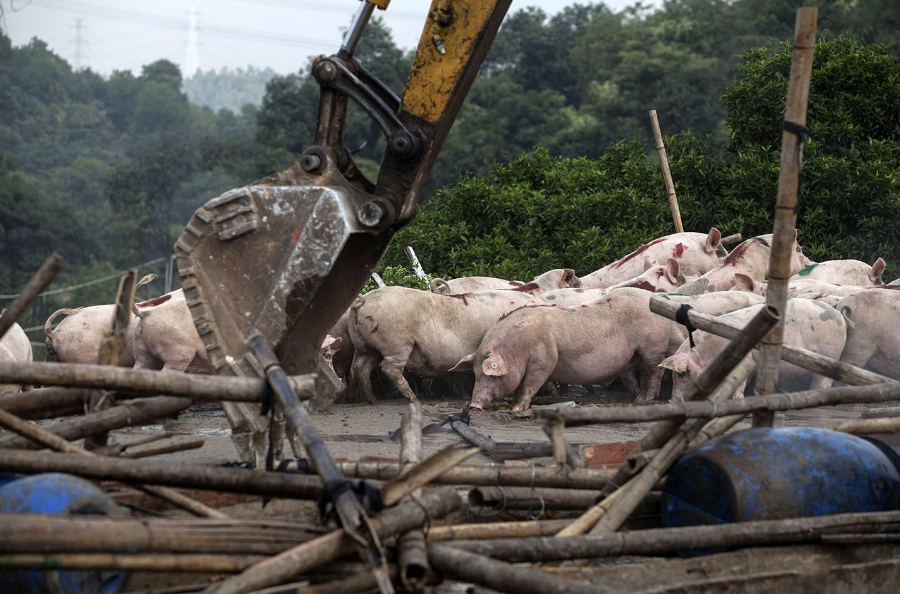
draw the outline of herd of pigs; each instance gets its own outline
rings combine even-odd
[[[374,402],[373,375],[378,368],[390,387],[409,400],[417,399],[409,381],[425,378],[424,384],[469,377],[470,408],[483,409],[511,394],[515,411],[527,409],[533,396],[546,385],[606,386],[619,379],[640,403],[658,399],[665,370],[673,371],[672,398],[678,400],[689,384],[722,349],[726,340],[699,331],[690,342],[684,326],[650,312],[649,299],[655,294],[743,326],[764,306],[771,236],[758,236],[742,242],[729,253],[721,243],[721,233],[715,227],[708,233],[679,233],[656,239],[597,271],[578,278],[572,269],[555,269],[526,282],[485,277],[431,280],[431,291],[386,286],[357,297],[322,344],[322,357],[345,382],[344,396]],[[784,343],[900,378],[900,279],[885,285],[882,280],[886,262],[880,258],[872,265],[852,259],[814,263],[804,256],[794,235]],[[181,290],[135,304],[128,337],[129,347],[123,365],[180,372],[208,373],[212,371]],[[45,324],[48,359],[73,363],[98,363],[100,342],[110,326],[113,304],[55,311]],[[30,342],[17,325],[0,341],[0,361],[32,361]],[[781,389],[827,388],[831,380],[782,362]],[[27,387],[0,385],[0,393],[16,392]],[[64,313],[68,316],[54,328],[52,323]],[[331,403],[315,402],[314,409]]]

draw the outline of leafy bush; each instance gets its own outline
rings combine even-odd
[[[379,272],[384,282],[387,286],[400,286],[429,291],[429,279],[421,279],[404,266],[383,266]],[[369,279],[364,286],[361,292],[364,294],[378,287],[373,280]]]
[[[438,191],[421,209],[416,221],[399,232],[383,263],[392,267],[404,263],[403,246],[413,245],[429,274],[451,277],[482,274],[523,281],[551,268],[570,267],[584,275],[630,252],[645,241],[673,232],[660,169],[655,157],[647,158],[650,147],[638,141],[615,143],[597,159],[556,157],[538,147],[507,164],[493,164],[486,176],[464,176],[455,185]],[[870,262],[881,256],[900,270],[900,60],[889,55],[888,48],[842,37],[817,43],[810,99],[809,130],[803,162],[802,207],[799,218],[800,241],[808,255],[815,260],[854,258]],[[754,50],[742,57],[741,77],[725,93],[729,124],[734,127],[730,147],[717,146],[709,137],[698,137],[687,132],[665,139],[686,230],[705,232],[715,225],[724,235],[740,232],[746,237],[771,232],[780,156],[780,129],[790,58],[789,44],[776,51]]]

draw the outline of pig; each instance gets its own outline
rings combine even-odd
[[[850,321],[847,342],[840,359],[845,362],[860,367],[866,366],[879,373],[900,380],[900,333],[897,328],[897,321],[900,317],[900,285],[887,285],[882,288],[870,288],[842,299],[837,307],[841,314]]]
[[[539,296],[541,300],[549,304],[556,305],[560,307],[569,307],[593,301],[607,294],[609,290],[603,289],[567,288],[550,291]]]
[[[477,291],[494,290],[509,290],[521,292],[535,296],[556,289],[582,286],[573,269],[555,269],[537,276],[531,282],[511,281],[490,277],[465,277],[456,279],[446,280],[439,278],[432,279],[429,285],[432,292],[442,294],[459,294]]]
[[[335,339],[334,345],[340,346],[332,355],[331,363],[336,375],[343,380],[347,379],[352,363],[354,352],[349,332],[349,318],[351,310],[348,308],[331,329],[328,335]],[[327,346],[323,344],[323,349]]]
[[[0,340],[0,362],[18,363],[29,362],[33,361],[33,353],[30,341],[24,331],[18,323],[13,323]],[[17,393],[21,391],[30,391],[31,385],[7,384],[0,384],[0,395],[5,395]],[[0,315],[1,318],[6,312],[5,308]]]
[[[108,335],[112,328],[115,308],[114,303],[76,308],[66,308],[55,311],[47,320],[44,326],[48,360],[68,363],[91,364],[98,364],[101,341]],[[120,366],[132,367],[134,363],[133,345],[134,333],[139,321],[137,315],[132,315],[126,333],[126,345],[120,359]],[[150,274],[145,276],[136,284],[136,288],[147,284],[157,278],[157,274]],[[64,314],[68,316],[54,329],[53,322],[57,317]],[[183,300],[183,292],[179,290],[170,295],[180,295]]]
[[[686,283],[687,279],[682,275],[680,265],[678,260],[674,258],[667,258],[665,266],[657,265],[648,269],[642,274],[632,279],[610,286],[609,290],[627,287],[641,289],[653,292],[662,291],[666,292],[675,291],[682,285]]]
[[[697,295],[705,293],[720,291],[726,291],[735,286],[735,274],[743,274],[757,281],[764,281],[768,272],[771,249],[771,235],[751,238],[738,245],[725,259],[721,265],[679,288],[678,292],[688,295]],[[795,230],[791,259],[791,275],[800,271],[800,249],[796,239],[797,235]]]
[[[134,335],[134,368],[211,374],[213,371],[203,343],[195,327],[182,290],[136,304],[132,310],[139,319]]]
[[[48,360],[66,363],[91,364],[98,364],[101,341],[111,332],[115,308],[115,304],[107,304],[77,308],[64,308],[56,311],[45,321],[45,343],[47,347]],[[134,365],[133,345],[134,333],[139,321],[138,317],[133,315],[126,331],[126,346],[121,355],[120,362],[122,366],[130,367]],[[68,316],[53,329],[52,324],[57,317],[64,314]]]
[[[805,348],[818,354],[837,359],[843,350],[847,339],[847,325],[843,317],[832,307],[820,301],[801,299],[789,299],[785,321],[784,345]],[[688,341],[684,342],[675,354],[665,359],[660,367],[674,371],[672,401],[682,401],[687,388],[728,344],[728,340],[711,334],[700,332],[694,334],[696,347],[692,349]],[[830,387],[832,380],[823,376],[818,376],[796,366],[782,362],[779,371],[779,389],[803,389],[809,387],[813,389]],[[759,304],[724,315],[720,319],[744,326],[766,305]],[[734,398],[743,398],[746,383],[739,387]],[[753,351],[751,356],[758,362],[759,351]]]
[[[595,301],[574,307],[564,308],[547,304],[527,306],[514,310],[491,327],[475,351],[460,359],[451,371],[475,371],[476,382],[470,407],[481,411],[494,400],[512,393],[515,397],[514,411],[527,410],[534,394],[548,381],[580,385],[607,384],[637,368],[641,373],[640,391],[637,395],[637,402],[652,399],[658,394],[662,372],[657,366],[663,361],[668,343],[669,321],[649,311],[649,301],[653,294],[639,289],[623,288],[611,292]]]
[[[765,298],[754,293],[733,291],[725,291],[691,296],[674,293],[665,294],[665,298],[678,304],[686,304],[699,312],[714,316],[720,316],[735,311],[760,304],[765,302]],[[688,332],[685,326],[672,320],[670,328],[669,347],[667,351],[667,356],[673,355],[688,338]]]
[[[840,285],[848,285],[864,287],[883,285],[882,276],[886,267],[886,263],[882,258],[878,258],[872,266],[858,260],[840,260],[828,261],[812,264],[803,268],[790,279],[793,280],[813,280]]]
[[[727,253],[721,245],[721,233],[713,227],[708,234],[696,233],[679,233],[656,239],[644,245],[617,261],[581,278],[582,287],[602,289],[640,276],[650,268],[671,258],[678,260],[683,274],[687,275],[702,274],[717,267]]]
[[[441,295],[395,286],[377,289],[359,297],[351,306],[349,333],[356,352],[350,378],[350,394],[358,392],[372,403],[375,399],[371,383],[371,373],[377,364],[394,387],[408,400],[416,402],[416,396],[403,376],[404,369],[415,375],[423,377],[445,377],[451,375],[449,371],[462,357],[475,351],[487,330],[503,315],[516,308],[544,304],[539,299],[525,293],[510,291],[483,291],[453,295]]]
[[[845,297],[866,289],[866,287],[839,285],[813,280],[801,279],[796,281],[793,276],[789,284],[787,294],[789,298],[817,299],[834,307],[839,301]],[[767,296],[767,283],[756,281],[745,275],[735,274],[735,286],[728,292],[745,291],[763,296]]]
[[[887,284],[889,285],[887,286],[900,286],[900,278],[899,278]]]

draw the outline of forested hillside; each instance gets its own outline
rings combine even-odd
[[[728,231],[756,230],[766,219],[777,160],[759,157],[776,151],[782,80],[768,75],[784,67],[783,54],[765,53],[791,37],[796,2],[785,0],[671,0],[657,11],[638,7],[615,13],[602,4],[574,5],[551,17],[528,7],[512,13],[505,22],[438,161],[428,195],[468,173],[489,173],[487,178],[466,178],[430,208],[454,213],[450,205],[476,196],[490,213],[519,208],[526,196],[541,196],[539,180],[518,178],[526,172],[556,171],[562,209],[571,208],[562,197],[584,191],[577,178],[562,178],[558,172],[613,167],[601,175],[608,193],[627,190],[632,201],[621,204],[628,228],[611,241],[605,226],[585,225],[577,232],[506,221],[519,227],[505,237],[497,227],[481,232],[463,220],[439,222],[462,227],[432,235],[432,241],[448,240],[427,262],[437,274],[496,268],[495,274],[519,274],[571,254],[580,263],[624,246],[665,228],[659,213],[640,210],[659,201],[656,169],[644,158],[648,145],[615,143],[649,137],[646,110],[656,108],[666,133],[690,130],[672,149],[676,182],[702,189],[703,200],[716,200],[716,192],[741,185],[754,191],[728,194],[730,200],[692,220],[705,224],[733,206]],[[90,71],[76,71],[38,39],[18,49],[0,34],[0,286],[1,294],[14,294],[51,250],[61,251],[68,265],[54,288],[97,279],[121,269],[165,257],[192,210],[213,196],[286,166],[311,142],[319,90],[303,64],[294,75],[270,78],[259,108],[247,104],[254,92],[247,80],[268,78],[265,70],[197,75],[185,82],[176,65],[163,60],[145,66],[141,72],[117,72],[106,79]],[[860,216],[858,212],[828,212],[829,205],[846,203],[850,192],[888,192],[883,206],[862,230],[885,223],[897,227],[891,195],[896,197],[897,138],[869,136],[872,123],[899,130],[896,87],[878,87],[872,79],[872,88],[858,93],[888,92],[871,114],[863,104],[852,106],[863,120],[834,117],[827,141],[812,139],[810,154],[829,154],[834,162],[820,174],[846,180],[862,160],[875,160],[867,175],[881,186],[841,185],[815,217]],[[841,47],[853,53],[871,43],[888,43],[872,56],[894,74],[900,39],[900,15],[893,0],[829,0],[820,2],[820,38],[849,35]],[[412,56],[395,45],[388,30],[376,19],[368,29],[357,58],[395,89],[402,89]],[[384,144],[377,126],[353,107],[346,139],[366,173],[374,173]],[[53,308],[110,301],[116,283],[104,282],[42,300],[28,325],[38,325]],[[819,228],[812,244],[823,255],[833,243],[843,253],[876,249],[884,239],[869,237],[865,246],[851,246],[830,235],[843,219]],[[505,250],[515,233],[526,228],[548,234],[532,256]],[[753,84],[726,89],[739,75],[740,57],[753,48],[764,48],[746,56],[743,77]],[[409,228],[406,239],[420,241],[422,222]],[[757,109],[747,109],[759,88],[767,93]],[[813,102],[832,91],[814,84]],[[140,272],[164,271],[159,262]],[[149,293],[161,291],[159,282],[146,288]],[[513,170],[491,165],[511,161]],[[549,204],[537,201],[531,208],[546,209]],[[612,186],[609,176],[628,182]],[[827,104],[840,117],[840,105]]]
[[[238,112],[248,103],[257,106],[261,103],[266,90],[266,85],[276,74],[271,68],[256,68],[251,66],[244,68],[199,71],[184,80],[183,89],[191,102],[214,110],[227,109]]]

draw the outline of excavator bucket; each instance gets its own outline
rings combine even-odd
[[[386,6],[386,0],[363,0],[338,54],[316,59],[312,71],[321,88],[315,143],[288,169],[212,199],[194,213],[175,245],[175,253],[186,300],[213,367],[218,374],[263,376],[262,369],[246,343],[251,331],[259,331],[274,349],[286,372],[294,376],[318,371],[319,348],[326,334],[356,296],[385,251],[395,231],[414,217],[417,202],[448,132],[508,8],[510,0],[433,0],[402,99],[351,57],[375,5]],[[347,100],[355,101],[383,129],[387,146],[377,181],[373,184],[360,173],[342,142]],[[226,410],[241,457],[257,463],[267,422],[247,406],[230,404]]]

